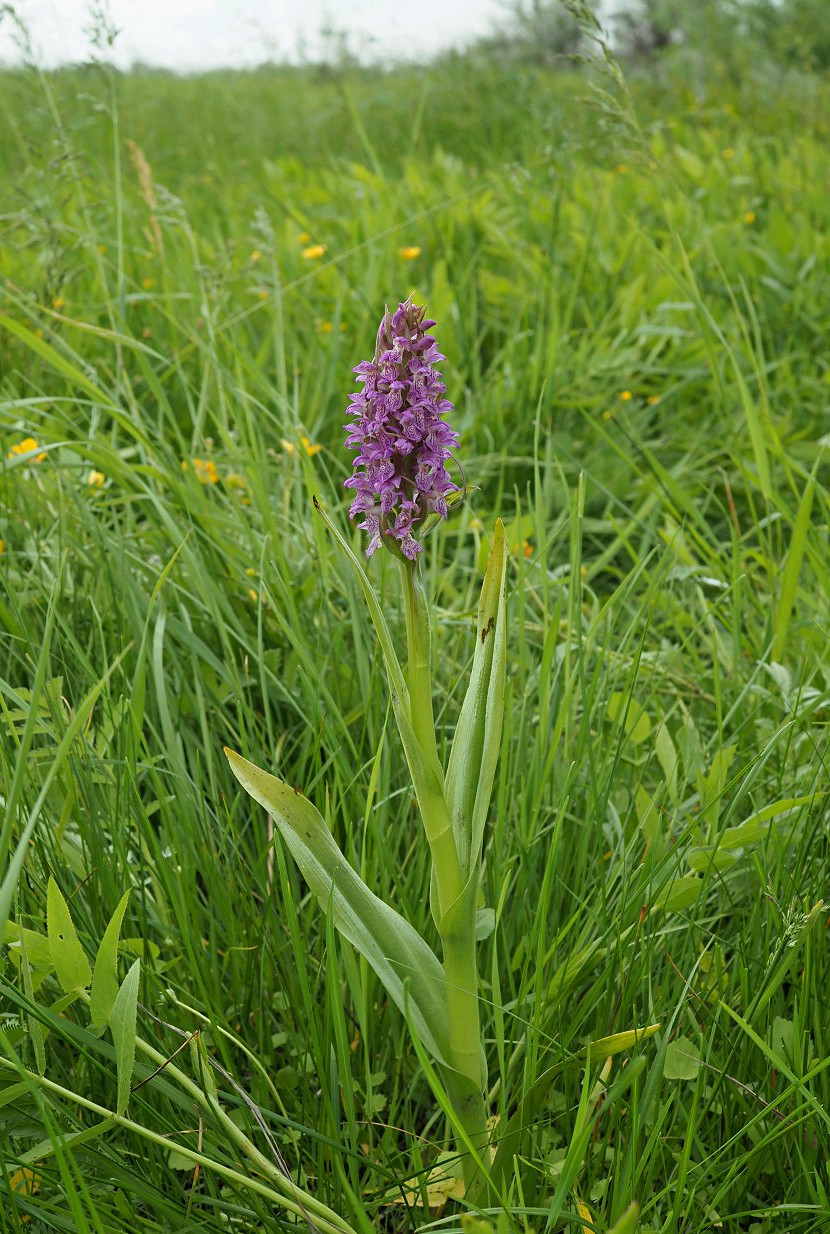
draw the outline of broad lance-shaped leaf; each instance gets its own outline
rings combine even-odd
[[[474,871],[479,857],[500,748],[504,706],[506,651],[506,581],[507,549],[503,523],[498,519],[483,580],[476,623],[476,643],[470,680],[458,721],[450,755],[446,780],[446,796],[452,817],[458,851],[463,871],[468,876]]]
[[[90,996],[90,1012],[93,1025],[98,1028],[105,1026],[109,1019],[118,991],[117,962],[118,944],[121,926],[130,893],[128,889],[121,899],[104,933],[97,955],[93,972]]]
[[[448,1039],[444,973],[436,956],[415,928],[370,890],[346,860],[316,807],[295,789],[226,748],[231,769],[243,788],[270,813],[304,878],[325,911],[332,910],[336,927],[371,965],[394,1002],[410,1020],[424,1045],[442,1065],[449,1066],[451,1055]]]
[[[116,1110],[119,1115],[123,1114],[128,1104],[135,1058],[136,1040],[137,1005],[140,971],[140,959],[136,959],[127,974],[114,1000],[110,1015],[110,1023],[116,1055],[117,1077],[117,1099]]]
[[[47,888],[47,932],[52,963],[60,986],[67,993],[85,989],[91,979],[91,970],[76,933],[69,908],[54,879],[50,877]]]

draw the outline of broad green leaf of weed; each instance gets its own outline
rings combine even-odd
[[[68,993],[84,989],[88,986],[91,978],[91,969],[77,936],[69,908],[54,879],[50,877],[47,890],[47,928],[52,965],[62,989]]]
[[[696,1044],[686,1037],[679,1037],[668,1045],[666,1052],[663,1071],[664,1078],[671,1080],[692,1080],[696,1078],[700,1063],[700,1053]]]
[[[688,907],[698,899],[705,887],[705,881],[696,874],[687,874],[674,879],[666,889],[658,895],[652,905],[652,912],[660,910],[667,911],[680,911]]]
[[[137,959],[130,968],[115,998],[110,1015],[110,1022],[116,1054],[117,1076],[117,1101],[116,1110],[119,1115],[123,1114],[128,1104],[135,1056],[137,1005],[140,971],[140,959]]]
[[[803,493],[797,512],[787,556],[780,593],[773,620],[774,636],[772,651],[772,659],[779,662],[786,652],[788,634],[797,592],[800,575],[810,529],[814,489],[814,476],[811,476]]]
[[[676,806],[678,799],[677,775],[678,769],[678,758],[676,749],[668,730],[665,724],[661,724],[657,730],[655,738],[655,748],[659,762],[665,778],[670,797]]]
[[[49,940],[45,935],[19,926],[12,921],[6,924],[3,941],[9,946],[11,954],[20,955],[24,943],[28,961],[36,971],[51,971],[53,966]]]
[[[90,999],[90,1011],[93,1025],[97,1028],[103,1028],[108,1021],[118,992],[117,961],[119,937],[122,922],[130,894],[129,889],[123,896],[115,910],[103,936],[97,955],[93,972]]]
[[[620,691],[614,691],[609,700],[607,710],[608,716],[612,723],[622,720],[625,733],[632,744],[637,745],[648,739],[652,729],[652,723],[643,706],[632,697]]]

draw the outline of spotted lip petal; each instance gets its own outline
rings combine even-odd
[[[436,364],[445,359],[428,331],[436,322],[425,319],[425,309],[412,303],[411,299],[401,303],[393,314],[387,308],[380,324],[373,360],[360,363],[353,369],[362,388],[350,396],[347,445],[357,448],[353,475],[344,483],[355,492],[349,516],[362,518],[359,527],[370,535],[368,556],[385,542],[413,561],[423,549],[414,532],[430,513],[446,519],[448,494],[459,491],[447,473],[446,464],[458,442],[458,435],[442,417],[453,409]]]

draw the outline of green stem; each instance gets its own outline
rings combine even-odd
[[[444,776],[438,753],[432,700],[430,613],[418,564],[400,561],[407,634],[407,682],[410,700],[410,719],[414,735],[435,775],[436,792],[420,802],[425,828],[431,848],[446,987],[448,1024],[453,1072],[446,1075],[447,1089],[457,1118],[469,1142],[483,1154],[488,1140],[481,1060],[481,1041],[475,937],[475,904],[479,877],[461,869],[450,813],[443,788]],[[479,1168],[463,1141],[458,1144],[462,1153],[465,1180],[469,1187]]]

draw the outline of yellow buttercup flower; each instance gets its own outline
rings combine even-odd
[[[751,210],[744,213],[743,220],[746,224],[751,224],[755,222],[756,218],[756,213]]]
[[[93,488],[99,489],[103,488],[106,479],[105,475],[100,470],[93,469],[88,473],[87,480],[87,485]]]
[[[416,259],[421,255],[422,249],[418,246],[414,245],[401,247],[399,251],[401,257],[407,261]]]
[[[155,278],[147,277],[142,280],[142,288],[147,291],[152,290],[155,286]]]
[[[629,169],[624,163],[620,163],[616,168],[617,174],[622,175],[628,174]]]
[[[305,260],[313,260],[321,258],[326,253],[326,246],[322,244],[315,244],[303,249],[301,255]]]
[[[8,458],[30,454],[38,449],[38,443],[33,437],[27,437],[20,442],[12,446],[7,455]],[[44,452],[36,455],[32,461],[35,463],[41,463],[46,456]]]
[[[311,236],[309,232],[304,231],[298,234],[297,240],[300,245],[306,245],[310,242]]]
[[[1,538],[0,540],[0,554],[1,556],[4,552],[5,554],[5,547],[6,549],[5,543]]]
[[[60,311],[65,305],[65,299],[61,296],[56,296],[52,301],[52,306],[56,311]]]
[[[213,461],[199,458],[193,458],[193,464],[194,474],[202,485],[211,484],[216,484],[219,480],[219,475]],[[187,472],[189,468],[189,463],[185,460],[181,464],[183,472]]]
[[[329,333],[332,331],[333,327],[332,323],[329,321],[321,321],[319,324],[320,331],[324,333]]]
[[[627,390],[623,390],[618,396],[619,400],[626,402],[631,400],[633,396],[631,391]]]
[[[250,257],[250,261],[253,263],[257,263],[261,260],[262,256],[261,252],[255,249],[251,252]]]
[[[323,448],[320,444],[312,443],[308,437],[304,435],[300,437],[300,442],[308,456],[312,457]],[[281,438],[281,444],[286,453],[290,456],[294,455],[297,447],[291,442]]]

